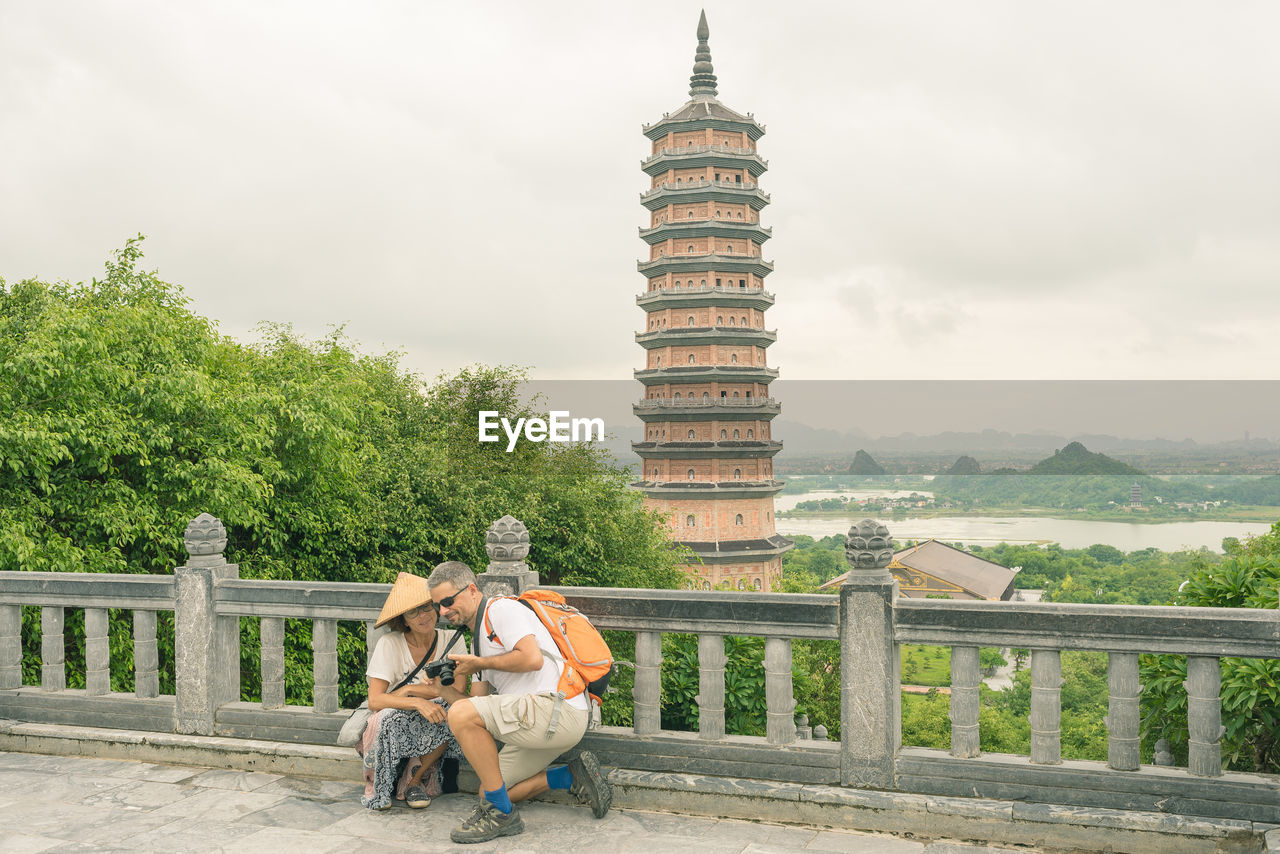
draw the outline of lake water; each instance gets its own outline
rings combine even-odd
[[[881,517],[896,540],[936,538],[941,541],[983,545],[1000,543],[1058,543],[1065,548],[1083,548],[1100,542],[1127,552],[1152,547],[1165,551],[1204,547],[1221,552],[1221,541],[1227,537],[1243,538],[1269,532],[1270,524],[1262,522],[1193,521],[1152,524],[1031,517],[965,517],[912,518],[896,520]],[[851,525],[866,515],[855,512],[844,518],[778,518],[776,524],[778,532],[784,535],[804,534],[816,538],[846,533]],[[800,495],[777,496],[777,510],[791,509],[800,501],[843,495],[854,495],[859,498],[880,497],[906,497],[910,492],[864,490],[856,492],[817,492]]]

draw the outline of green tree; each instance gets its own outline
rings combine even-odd
[[[1274,773],[1280,769],[1280,660],[1227,657],[1220,659],[1224,762],[1229,768]],[[1269,534],[1249,540],[1219,565],[1206,562],[1191,574],[1178,598],[1178,604],[1190,606],[1277,609],[1280,605],[1280,523],[1276,523]],[[1187,743],[1187,698],[1182,683],[1186,676],[1186,659],[1181,656],[1152,655],[1142,657],[1144,743],[1148,748],[1158,738],[1168,738],[1176,756],[1185,762]]]
[[[445,558],[484,567],[483,532],[499,516],[510,512],[528,525],[532,539],[531,565],[547,583],[669,588],[681,584],[686,553],[672,548],[659,516],[645,509],[624,472],[591,446],[520,442],[513,451],[476,441],[477,411],[491,408],[510,418],[543,413],[517,393],[523,374],[515,369],[478,366],[429,382],[401,368],[397,354],[365,355],[336,330],[321,341],[307,341],[286,326],[264,326],[261,343],[249,346],[218,334],[212,322],[191,312],[181,289],[140,268],[140,240],[132,240],[111,259],[103,278],[84,284],[0,281],[0,461],[0,570],[168,573],[183,560],[182,531],[193,516],[205,511],[220,517],[228,531],[227,557],[245,577],[390,582],[399,570],[423,572]],[[310,699],[310,650],[307,623],[289,622],[286,641],[289,701]],[[363,630],[343,623],[339,645],[344,702],[363,695]],[[130,680],[127,615],[112,614],[113,686],[122,687]],[[256,620],[244,620],[244,691],[251,697],[257,692]],[[163,690],[171,690],[172,628],[165,618],[160,627]],[[25,609],[24,636],[32,675],[39,631],[34,609]],[[81,655],[82,623],[68,619],[68,657]]]

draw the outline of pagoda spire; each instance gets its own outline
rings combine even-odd
[[[718,92],[716,86],[717,80],[711,60],[711,55],[708,41],[709,37],[709,29],[704,9],[702,10],[697,30],[698,44],[691,79],[691,88],[689,94],[695,98],[702,97],[709,97],[714,98]]]

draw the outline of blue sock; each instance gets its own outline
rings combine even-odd
[[[546,771],[547,780],[551,789],[561,789],[566,790],[570,789],[572,782],[572,777],[567,764],[562,766],[548,767]]]
[[[484,795],[486,800],[492,804],[501,812],[509,815],[513,810],[513,806],[508,794],[506,787],[504,783],[498,790],[492,791],[485,790]]]

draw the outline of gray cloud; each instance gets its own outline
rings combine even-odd
[[[370,349],[404,349],[408,365],[429,375],[478,360],[532,365],[542,377],[625,379],[640,362],[637,257],[646,143],[638,128],[684,102],[697,12],[674,0],[633,6],[511,3],[226,3],[211,7],[144,2],[10,5],[0,12],[0,199],[0,276],[88,279],[131,233],[146,232],[148,263],[187,288],[196,308],[243,337],[261,320],[288,321],[316,336],[338,322]],[[768,357],[789,378],[1271,377],[1280,358],[1280,169],[1280,61],[1270,44],[1280,19],[1274,4],[1056,3],[738,3],[707,7],[722,100],[767,122],[769,257],[777,262],[769,324],[781,335]]]

